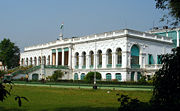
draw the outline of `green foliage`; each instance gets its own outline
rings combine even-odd
[[[60,70],[56,70],[55,72],[54,70],[54,73],[51,77],[51,78],[53,81],[57,81],[59,77],[60,78],[63,78],[61,77],[65,74]]]
[[[2,63],[5,68],[6,65],[8,69],[9,69],[19,66],[20,52],[19,48],[13,43],[8,39],[5,39],[1,41],[0,44],[0,56]]]
[[[18,100],[18,104],[20,108],[22,105],[22,100],[20,99],[23,99],[27,101],[30,101],[25,97],[16,96],[15,99],[17,102]]]
[[[95,72],[88,72],[87,75],[86,75],[84,80],[89,82],[93,82],[94,80],[94,76]],[[100,73],[98,72],[96,72],[96,80],[101,80],[102,77]]]
[[[119,106],[118,111],[145,111],[150,110],[149,106],[147,106],[149,105],[142,102],[140,102],[137,98],[133,99],[129,97],[127,96],[129,95],[120,94],[122,95],[117,94],[118,97],[119,95],[118,102],[120,102],[120,108]]]
[[[146,76],[143,76],[137,81],[141,84],[146,84],[147,83],[146,78]]]
[[[179,47],[177,48],[172,50],[173,52],[174,53],[170,54],[163,55],[162,60],[163,65],[161,69],[155,73],[153,82],[154,88],[153,92],[153,96],[151,100],[151,102],[153,106],[158,108],[158,107],[165,110],[173,110],[176,108],[178,108],[180,110],[180,74],[180,49]]]
[[[9,94],[10,96],[10,90],[9,92],[1,82],[0,84],[0,101],[4,102],[3,101],[5,100],[5,97],[6,99]]]
[[[166,10],[170,11],[168,12],[170,13],[168,15],[164,15],[162,19],[160,20],[162,21],[167,20],[167,25],[168,23],[168,22],[172,21],[171,24],[172,25],[178,25],[178,24],[180,21],[180,7],[179,9],[180,5],[180,1],[178,0],[155,0],[156,2],[156,8]],[[174,20],[168,20],[169,18],[168,17],[169,15],[174,18],[172,19]]]

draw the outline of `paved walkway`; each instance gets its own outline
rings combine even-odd
[[[19,85],[32,86],[48,87],[52,87],[63,88],[79,88],[88,89],[92,89],[92,86],[80,86],[66,85],[54,85],[40,84],[30,84],[26,83],[26,84],[19,83],[15,83],[15,85]],[[136,91],[152,91],[153,89],[154,88],[150,88],[142,87],[144,88],[140,87],[139,88],[135,87],[137,88],[129,87],[109,87],[99,86],[98,89],[102,89],[117,90],[121,90]]]

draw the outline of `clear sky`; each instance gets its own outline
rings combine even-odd
[[[81,36],[97,33],[106,32],[114,30],[118,30],[126,28],[142,31],[146,31],[154,26],[161,26],[165,25],[159,22],[159,21],[163,14],[163,11],[155,9],[155,0],[0,0],[0,41],[5,38],[9,38],[13,42],[15,42],[17,46],[23,50],[23,48],[29,46],[48,42],[53,41],[59,38],[60,28],[61,23],[64,22],[64,37]]]

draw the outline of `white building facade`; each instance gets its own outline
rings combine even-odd
[[[24,48],[24,52],[20,54],[22,55],[20,60],[21,66],[25,66],[30,65],[37,66],[43,64],[46,66],[67,66],[69,71],[68,75],[65,79],[83,80],[86,74],[91,71],[95,71],[100,72],[102,76],[102,80],[112,80],[116,79],[120,81],[137,81],[141,75],[146,75],[151,76],[161,67],[160,58],[162,54],[171,53],[171,49],[173,48],[173,43],[171,38],[161,36],[143,32],[127,29],[122,30],[108,32],[81,37],[75,38],[68,38],[64,39],[60,38],[60,39],[53,42]],[[44,73],[45,76],[52,75],[45,72]]]

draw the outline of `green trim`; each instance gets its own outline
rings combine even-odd
[[[131,68],[140,68],[140,65],[138,64],[131,64]]]
[[[85,76],[85,74],[83,72],[81,75],[81,80],[84,80]]]
[[[62,49],[60,48],[59,47],[58,52],[62,52]]]
[[[90,65],[90,68],[93,69],[94,65]]]
[[[111,68],[112,66],[112,64],[107,64],[107,68]]]
[[[112,79],[111,74],[109,73],[107,74],[106,75],[106,80],[109,81]]]
[[[78,80],[78,74],[76,72],[74,75],[74,80]]]
[[[78,69],[79,67],[80,66],[75,66],[75,69]]]
[[[69,51],[69,48],[64,48],[64,51]]]
[[[56,49],[52,49],[52,53],[56,53]]]
[[[122,79],[121,73],[116,73],[115,76],[118,81],[121,81]]]
[[[122,64],[116,64],[116,67],[122,67]]]
[[[86,68],[85,64],[83,67],[82,65],[82,69],[86,69]]]
[[[102,68],[102,65],[99,65],[96,67],[101,68]]]

